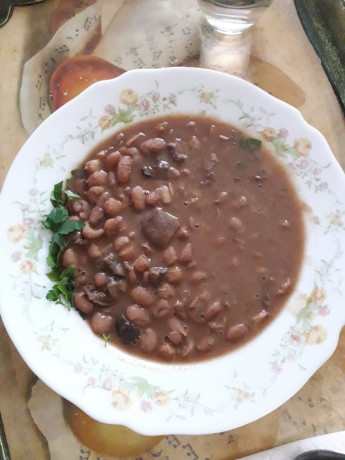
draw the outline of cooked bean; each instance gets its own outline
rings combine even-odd
[[[114,321],[114,319],[112,316],[99,312],[97,312],[92,315],[90,323],[91,325],[92,330],[97,334],[104,334],[108,333],[111,329]]]
[[[154,206],[161,198],[158,190],[156,189],[152,191],[145,197],[145,200],[146,204],[150,206]]]
[[[221,303],[219,301],[215,301],[208,307],[206,311],[205,316],[208,321],[214,318],[222,309]]]
[[[173,246],[169,246],[168,248],[163,251],[163,259],[164,261],[168,266],[174,264],[177,260],[177,254],[175,249]]]
[[[179,261],[184,264],[186,264],[192,261],[193,260],[192,247],[191,243],[187,243],[183,248],[181,252],[179,257]]]
[[[128,237],[123,235],[118,237],[114,240],[114,248],[116,252],[120,251],[122,249],[130,243],[130,241]]]
[[[206,280],[208,276],[206,272],[200,270],[196,270],[196,271],[192,273],[191,280],[194,284],[195,283]]]
[[[172,308],[168,301],[165,299],[160,299],[159,301],[152,306],[150,310],[155,317],[160,318],[167,317],[172,315]]]
[[[61,258],[61,262],[62,266],[67,267],[77,268],[78,266],[78,261],[79,263],[78,257],[74,250],[70,248],[68,248],[64,250],[64,251]]]
[[[178,283],[182,280],[183,276],[181,268],[177,266],[173,266],[175,267],[169,267],[167,271],[167,278],[169,282],[174,284]]]
[[[242,220],[237,217],[233,216],[229,219],[229,227],[236,231],[235,232],[243,234],[245,230],[244,222],[243,224]]]
[[[174,346],[170,343],[165,343],[159,347],[159,353],[162,358],[170,360],[175,356],[176,352],[176,350]]]
[[[108,171],[114,170],[117,165],[119,161],[121,156],[119,152],[118,151],[114,151],[110,153],[107,156],[104,161],[104,166],[107,172]]]
[[[171,191],[168,186],[164,185],[159,188],[158,192],[162,201],[164,204],[168,204],[172,202],[172,195]]]
[[[123,206],[122,202],[118,200],[113,198],[109,198],[104,204],[104,211],[110,216],[114,217],[118,215],[121,210]]]
[[[128,147],[133,146],[131,145],[141,137],[145,136],[144,133],[140,132],[136,134],[131,137],[126,143],[126,147]]]
[[[132,170],[132,163],[133,161],[131,157],[126,155],[121,158],[117,166],[116,173],[117,181],[121,184],[126,184],[128,183],[131,176]]]
[[[214,344],[214,337],[212,336],[204,336],[206,337],[202,337],[196,344],[196,349],[199,351],[209,351],[212,347]]]
[[[243,338],[248,332],[248,329],[244,324],[240,323],[230,327],[229,328],[227,332],[227,339],[231,342],[236,342]]]
[[[85,170],[90,174],[91,174],[96,171],[99,171],[101,168],[101,163],[100,159],[96,158],[98,159],[93,159],[86,162],[85,166]]]
[[[107,178],[107,186],[111,187],[115,185],[116,183],[116,178],[115,173],[114,171],[110,171],[109,173],[108,171]]]
[[[97,203],[98,200],[103,193],[104,191],[104,187],[102,186],[93,186],[88,190],[87,195],[88,201],[93,204]]]
[[[104,230],[107,236],[110,236],[116,233],[119,229],[121,225],[123,219],[122,216],[118,216],[116,217],[107,219],[104,224]]]
[[[241,196],[235,199],[232,203],[232,204],[235,208],[240,209],[248,205],[248,200],[246,196],[242,195]]]
[[[88,247],[87,252],[88,257],[92,259],[97,259],[102,256],[102,253],[100,249],[95,243],[91,242]]]
[[[132,260],[135,256],[135,250],[134,245],[130,243],[120,249],[117,253],[119,257],[123,260],[127,261]]]
[[[164,148],[166,144],[164,140],[160,138],[152,138],[144,141],[140,144],[140,150],[145,154],[155,153],[159,152],[164,149]]]
[[[150,262],[148,258],[143,254],[142,253],[133,263],[133,265],[134,269],[141,273],[146,271],[148,270],[150,266]]]
[[[138,286],[131,290],[131,297],[134,302],[141,306],[146,308],[153,304],[154,299],[150,291],[149,292],[146,288],[139,286]]]
[[[94,206],[96,207],[92,208],[89,219],[89,223],[94,226],[95,225],[99,223],[103,218],[104,214],[103,209],[99,206]]]
[[[100,238],[104,233],[104,229],[102,228],[98,229],[94,229],[87,224],[82,228],[82,234],[84,237],[85,238],[91,240]]]
[[[105,202],[109,199],[111,195],[110,194],[108,191],[106,191],[102,193],[97,201],[97,205],[101,207],[103,207]]]
[[[106,184],[107,179],[107,175],[105,171],[95,171],[88,177],[87,182],[87,183],[89,187],[98,186],[102,186]]]
[[[81,291],[78,292],[73,295],[73,302],[77,309],[83,313],[87,314],[92,312],[94,308],[94,305],[87,298],[85,292]]]
[[[95,273],[94,278],[93,278],[95,286],[99,288],[103,287],[107,285],[109,281],[109,277],[103,272],[97,272],[99,273]]]
[[[200,148],[200,142],[199,138],[195,137],[197,136],[192,136],[192,137],[189,142],[190,147],[195,150]]]
[[[169,337],[172,343],[177,344],[181,342],[183,338],[187,336],[187,328],[179,319],[175,317],[172,317],[168,319],[168,321]]]
[[[175,295],[175,290],[173,286],[172,287],[169,283],[165,283],[162,285],[158,287],[157,293],[158,297],[162,299],[166,299]]]
[[[181,356],[185,357],[192,353],[193,352],[195,347],[194,344],[194,343],[191,337],[186,337],[183,342],[181,348]]]
[[[140,342],[142,350],[147,353],[151,352],[156,348],[158,341],[157,335],[156,331],[152,328],[149,328],[145,329],[140,338]]]
[[[143,308],[136,304],[135,304],[128,306],[126,310],[126,317],[137,326],[143,326],[147,325],[150,321],[150,316],[147,310],[148,309]]]
[[[255,323],[259,323],[260,322],[269,316],[269,312],[268,311],[263,309],[258,313],[254,315],[251,317],[251,321]]]
[[[132,188],[131,193],[131,198],[134,209],[139,210],[141,210],[140,211],[144,209],[146,205],[146,197],[144,191],[141,186],[136,186]]]

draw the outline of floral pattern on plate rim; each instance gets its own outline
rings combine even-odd
[[[75,133],[67,135],[60,146],[55,149],[48,149],[41,157],[37,158],[35,172],[26,201],[13,203],[21,209],[22,221],[8,227],[7,235],[14,248],[11,257],[12,261],[18,264],[19,275],[13,278],[13,289],[21,288],[20,295],[23,299],[24,309],[28,310],[33,297],[41,298],[45,291],[36,268],[43,243],[41,223],[42,217],[49,207],[49,191],[41,191],[36,187],[37,177],[47,169],[52,168],[58,163],[63,171],[64,146],[67,142],[79,139],[84,145],[111,128],[132,122],[144,117],[170,112],[178,107],[178,99],[186,94],[194,95],[200,106],[200,112],[207,112],[208,108],[217,109],[218,104],[232,104],[239,112],[238,121],[246,128],[251,128],[264,140],[271,145],[275,154],[282,158],[293,169],[300,180],[315,193],[328,194],[335,201],[332,210],[324,218],[314,217],[314,224],[322,227],[325,235],[331,233],[336,237],[338,231],[344,231],[345,209],[322,174],[330,164],[319,165],[310,155],[312,148],[311,142],[305,138],[298,138],[288,143],[289,133],[285,127],[273,128],[271,121],[275,114],[269,113],[263,109],[245,108],[239,100],[222,99],[218,90],[210,91],[202,85],[163,95],[159,90],[159,85],[156,80],[154,89],[142,96],[130,88],[124,88],[120,94],[118,104],[107,104],[101,116],[95,116],[91,110],[81,119]],[[170,406],[169,418],[185,419],[184,411],[194,415],[200,410],[210,416],[226,407],[211,408],[202,403],[200,394],[194,394],[188,389],[178,395],[175,389],[165,389],[151,384],[145,379],[135,376],[129,378],[92,358],[84,356],[82,361],[68,362],[75,374],[82,374],[85,382],[83,391],[102,390],[109,392],[109,402],[117,411],[126,411],[136,402],[144,414],[165,406]],[[324,260],[318,269],[313,290],[305,300],[305,306],[299,311],[295,323],[282,339],[280,347],[272,353],[270,365],[273,379],[280,374],[285,363],[297,361],[307,346],[323,343],[328,335],[322,324],[322,318],[330,313],[326,284],[333,284],[336,290],[341,281],[340,277],[334,282],[334,276],[338,274],[337,260],[342,256],[339,243],[329,260]],[[231,383],[225,383],[233,410],[242,404],[255,401],[258,390],[241,381],[235,371]],[[59,358],[59,342],[68,328],[63,329],[52,323],[44,329],[35,333],[43,351]]]

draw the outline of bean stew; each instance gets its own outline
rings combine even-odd
[[[303,256],[304,240],[303,207],[285,168],[262,146],[259,140],[250,138],[233,127],[213,118],[180,114],[142,121],[124,128],[95,148],[73,174],[69,182],[69,189],[79,196],[68,200],[69,219],[85,221],[84,227],[70,234],[60,261],[62,268],[74,267],[74,305],[88,321],[92,330],[128,352],[153,360],[175,362],[194,362],[219,356],[247,342],[259,333],[280,311],[293,290],[298,278]]]

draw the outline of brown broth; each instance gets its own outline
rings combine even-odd
[[[71,200],[69,204],[70,217],[84,219],[87,225],[80,234],[74,234],[62,258],[62,265],[77,267],[75,282],[78,293],[74,303],[85,315],[95,333],[106,336],[110,342],[133,354],[160,361],[187,362],[199,361],[224,354],[254,338],[281,310],[294,288],[300,271],[304,247],[304,230],[302,206],[286,170],[261,144],[223,122],[202,116],[173,115],[134,124],[117,133],[93,150],[74,175],[69,188],[79,194],[81,200]]]

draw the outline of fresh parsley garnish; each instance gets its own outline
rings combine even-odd
[[[68,190],[63,190],[63,181],[55,185],[51,195],[51,202],[53,206],[53,210],[47,215],[43,225],[46,229],[52,231],[52,236],[49,247],[48,255],[46,261],[51,270],[47,275],[49,279],[57,283],[47,292],[46,299],[64,305],[69,309],[74,306],[73,301],[73,296],[75,291],[74,280],[74,275],[75,269],[71,267],[63,270],[60,264],[61,255],[65,249],[67,244],[65,237],[70,233],[80,230],[85,225],[83,221],[73,220],[69,219],[69,215],[66,206],[69,199],[74,198],[79,198],[79,196]]]
[[[258,139],[252,138],[243,138],[243,136],[240,140],[240,146],[249,153],[251,153],[255,150],[261,149],[260,148],[262,144],[262,141]]]

